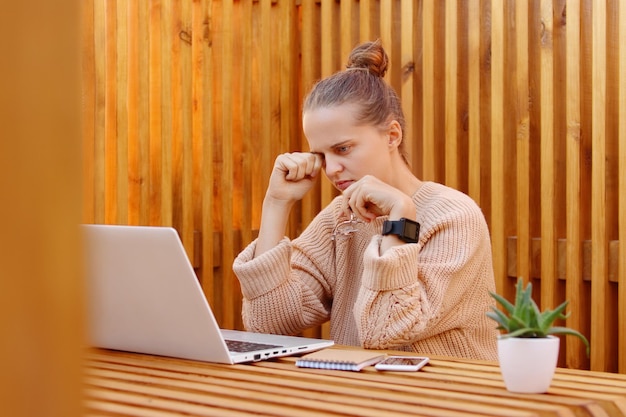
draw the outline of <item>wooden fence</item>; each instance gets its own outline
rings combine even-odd
[[[566,323],[582,331],[591,339],[591,356],[588,360],[579,341],[568,337],[563,345],[562,366],[626,372],[626,244],[626,177],[626,5],[618,0],[447,0],[231,0],[165,1],[111,0],[84,2],[84,221],[98,223],[172,225],[178,230],[222,327],[240,329],[240,292],[231,268],[233,258],[254,236],[259,224],[261,203],[274,158],[278,153],[307,148],[300,126],[301,99],[315,80],[341,69],[350,50],[361,41],[380,38],[391,58],[388,80],[401,96],[408,122],[406,138],[414,171],[421,179],[439,181],[468,193],[482,208],[490,226],[498,291],[510,296],[517,276],[535,283],[535,297],[543,308],[571,299],[571,314]],[[326,180],[300,203],[290,219],[290,235],[295,237],[336,193]]]

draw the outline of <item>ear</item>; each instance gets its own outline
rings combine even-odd
[[[388,141],[389,147],[397,149],[401,144],[403,139],[401,126],[398,121],[394,119],[390,122],[387,133],[388,137]]]

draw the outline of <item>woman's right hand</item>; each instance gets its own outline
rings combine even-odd
[[[285,153],[278,156],[275,161],[265,199],[269,198],[276,201],[289,202],[289,203],[301,200],[308,191],[312,188],[316,181],[323,164],[323,160],[320,154],[304,152],[297,152],[293,153]]]

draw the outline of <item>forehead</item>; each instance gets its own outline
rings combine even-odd
[[[329,146],[336,143],[347,140],[357,136],[357,132],[367,127],[358,121],[356,117],[358,108],[354,105],[350,104],[343,104],[337,106],[327,107],[323,107],[307,110],[303,115],[303,129],[312,150]]]

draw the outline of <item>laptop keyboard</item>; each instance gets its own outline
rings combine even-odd
[[[236,352],[247,352],[259,350],[277,348],[275,347],[282,347],[278,345],[265,344],[261,343],[241,341],[235,340],[225,340],[229,351]]]

